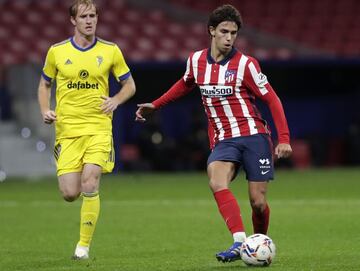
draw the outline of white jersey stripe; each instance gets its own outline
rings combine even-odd
[[[215,142],[217,136],[219,141],[220,140],[224,139],[224,131],[221,120],[220,119],[217,115],[217,113],[212,103],[212,99],[210,98],[206,98],[206,103],[213,119],[217,127],[217,130],[219,131],[215,131],[214,136]],[[206,62],[206,66],[205,71],[204,80],[203,84],[205,85],[209,85],[211,80],[211,76],[212,66],[207,60]],[[220,131],[220,135],[219,133]]]
[[[231,129],[231,130],[232,137],[238,136],[240,135],[240,131],[237,120],[236,119],[233,114],[232,110],[231,109],[231,105],[230,107],[229,102],[226,98],[222,98],[220,99],[224,110],[224,112],[229,122]]]
[[[226,118],[227,116],[231,129],[232,138],[233,137],[238,136],[240,135],[240,131],[237,120],[234,117],[231,107],[227,98],[222,98],[220,99]],[[228,68],[229,62],[227,62],[227,64],[223,66],[220,66],[219,73],[218,84],[221,85],[225,85],[225,74]]]
[[[249,58],[244,55],[242,55],[240,59],[238,68],[237,73],[237,78],[241,80],[240,82],[237,82],[237,86],[241,86],[243,79],[244,81],[244,76],[246,64],[248,60],[248,59]]]
[[[207,60],[206,62],[206,66],[204,80],[203,84],[206,85],[208,85],[210,83],[211,77],[211,66],[208,62]]]
[[[257,85],[259,90],[262,95],[264,95],[269,92],[268,91],[265,87],[264,85],[259,84],[259,74],[256,69],[255,64],[254,66],[253,62],[249,62],[251,63],[248,65],[253,79],[256,84]]]
[[[218,81],[218,85],[225,85],[225,73],[228,68],[229,62],[228,62],[224,65],[219,65]]]
[[[195,81],[195,83],[198,83],[198,69],[199,65],[198,61],[201,55],[201,53],[204,51],[198,51],[193,54],[192,63],[193,70]]]
[[[190,56],[187,60],[186,71],[183,77],[183,80],[186,82],[188,78],[190,71]]]
[[[241,96],[241,95],[240,91],[236,92],[235,94],[238,99],[242,109],[244,117],[247,118],[248,124],[250,130],[250,134],[257,134],[258,132],[256,125],[254,120],[249,113],[249,110],[244,100]]]
[[[244,100],[241,95],[240,91],[240,87],[244,79],[244,75],[247,61],[248,61],[248,57],[244,55],[242,55],[240,59],[237,74],[237,79],[238,77],[241,81],[240,83],[235,90],[235,95],[239,101],[240,104],[243,112],[244,117],[247,118],[250,131],[250,134],[257,134],[258,130],[256,129],[256,125],[254,120],[249,113],[249,110]]]

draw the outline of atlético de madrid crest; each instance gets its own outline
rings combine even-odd
[[[225,82],[228,83],[232,82],[234,80],[236,73],[236,71],[234,70],[226,70],[225,75]]]

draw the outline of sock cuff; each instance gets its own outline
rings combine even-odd
[[[226,203],[230,201],[236,200],[232,192],[228,189],[224,189],[219,191],[218,191],[214,193],[214,198],[215,196],[216,201],[220,201],[224,203]]]
[[[246,233],[243,231],[239,232],[237,232],[233,233],[233,236],[234,242],[244,242],[246,238]]]
[[[215,197],[225,196],[226,195],[230,192],[230,193],[232,192],[228,189],[224,189],[213,193]]]
[[[270,208],[268,204],[266,204],[264,210],[261,212],[255,212],[255,211],[253,208],[252,211],[253,215],[256,216],[262,217],[264,215],[268,215],[270,212]]]
[[[99,195],[99,192],[97,191],[93,192],[82,192],[82,196],[87,198],[91,198],[95,197]]]

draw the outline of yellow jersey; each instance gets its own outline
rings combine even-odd
[[[116,44],[96,38],[93,44],[86,48],[81,48],[77,46],[72,38],[51,46],[47,54],[45,63],[42,74],[43,78],[49,82],[56,80],[56,107],[55,111],[57,116],[56,127],[56,138],[63,138],[76,137],[84,135],[107,134],[112,134],[112,114],[106,114],[101,111],[102,100],[101,95],[109,96],[109,84],[108,79],[111,72],[117,80],[126,80],[130,75],[130,71],[119,48]]]

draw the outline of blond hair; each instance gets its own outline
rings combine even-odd
[[[78,8],[80,5],[84,5],[88,7],[90,6],[94,6],[96,10],[96,15],[97,13],[97,7],[94,1],[92,0],[75,0],[71,6],[69,8],[69,13],[71,17],[75,18],[77,14],[78,10]]]

